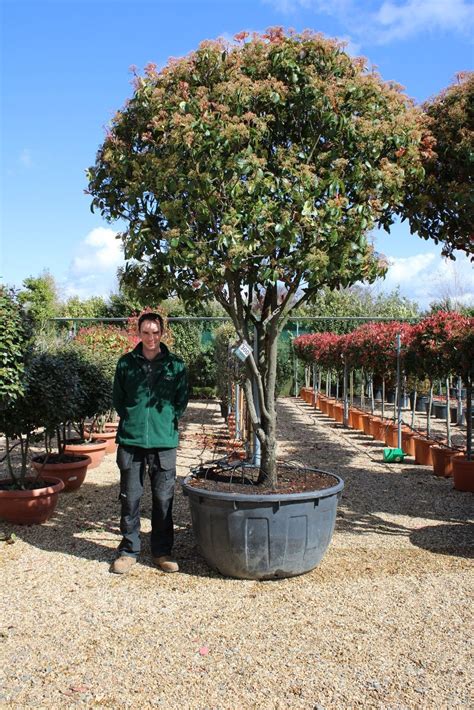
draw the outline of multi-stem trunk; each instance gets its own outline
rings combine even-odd
[[[277,483],[276,438],[276,411],[275,404],[277,361],[278,330],[276,325],[264,330],[260,324],[257,328],[257,352],[248,365],[248,378],[245,384],[245,392],[254,431],[260,443],[260,458],[258,483],[275,487]]]

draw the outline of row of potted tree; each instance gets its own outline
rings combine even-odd
[[[474,372],[474,318],[457,313],[440,311],[412,325],[400,322],[373,322],[365,324],[348,334],[318,333],[301,336],[294,341],[295,352],[304,363],[340,375],[349,371],[361,370],[371,383],[371,409],[373,414],[373,381],[381,382],[383,391],[386,383],[395,381],[397,366],[410,378],[414,388],[412,403],[413,414],[416,406],[417,383],[428,381],[430,397],[427,409],[427,431],[419,446],[428,450],[428,459],[422,459],[434,464],[436,473],[450,471],[450,463],[439,465],[441,457],[446,461],[448,452],[456,453],[450,446],[449,414],[447,414],[448,446],[443,446],[431,439],[430,420],[434,380],[446,380],[446,408],[449,413],[449,378],[454,375],[461,377],[466,389],[466,444],[464,456],[457,456],[452,469],[455,474],[455,487],[464,490],[472,490],[474,486],[472,447],[472,384]],[[402,432],[402,441],[408,449],[408,439],[414,435],[413,424]],[[314,382],[314,391],[318,390],[318,382]],[[411,445],[407,453],[415,453]],[[382,398],[382,420],[384,414]],[[351,425],[351,419],[345,423]]]

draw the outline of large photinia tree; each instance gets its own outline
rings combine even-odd
[[[259,345],[246,361],[247,377],[245,390],[254,430],[261,443],[260,481],[276,482],[275,389],[278,337],[293,308],[314,297],[323,286],[333,288],[361,281],[371,282],[384,273],[385,267],[367,240],[367,233],[377,224],[388,229],[403,200],[406,186],[424,178],[420,154],[431,149],[418,113],[396,84],[384,81],[361,60],[346,55],[341,44],[310,32],[295,35],[276,28],[261,34],[236,36],[235,42],[206,41],[185,58],[171,60],[161,71],[151,64],[136,80],[134,94],[114,119],[89,175],[89,191],[93,198],[93,207],[109,220],[122,219],[126,226],[122,236],[127,264],[124,274],[125,283],[155,295],[177,294],[187,301],[216,299],[230,316],[240,339]]]
[[[435,139],[434,152],[425,156],[424,165],[426,177],[423,183],[415,183],[413,191],[408,191],[406,204],[412,229],[425,239],[432,239],[443,244],[443,255],[452,256],[454,250],[463,250],[474,259],[474,196],[473,183],[474,109],[474,72],[465,72],[459,75],[454,83],[431,100],[423,105],[428,127]]]

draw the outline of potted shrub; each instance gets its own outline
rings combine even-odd
[[[31,396],[31,385],[34,380],[31,349],[31,334],[30,324],[13,291],[0,287],[0,315],[3,324],[0,336],[0,350],[5,367],[6,377],[2,379],[0,390],[0,430],[4,433],[6,444],[6,452],[4,460],[7,476],[0,481],[0,518],[13,523],[20,524],[42,523],[50,517],[54,511],[60,490],[64,487],[63,482],[56,478],[49,477],[42,472],[32,475],[29,466],[30,446],[40,438],[36,429],[42,424],[38,417],[35,401]],[[15,449],[21,453],[18,467],[14,458]]]
[[[58,477],[64,482],[65,491],[77,490],[83,482],[91,462],[90,456],[82,452],[74,453],[65,451],[67,428],[73,414],[76,410],[76,402],[82,400],[83,388],[79,373],[75,368],[75,360],[70,358],[69,349],[37,353],[31,365],[31,384],[29,394],[37,417],[44,428],[45,453],[34,456],[32,460],[33,468],[39,472]]]
[[[91,439],[91,432],[97,419],[111,410],[112,406],[112,391],[111,364],[103,358],[100,353],[94,354],[88,351],[79,345],[74,345],[64,352],[70,370],[76,372],[79,382],[79,390],[78,395],[74,400],[69,415],[69,421],[76,434],[75,438],[67,440],[64,446],[64,453],[77,454],[87,454],[91,459],[90,468],[97,467],[101,462],[105,454],[107,443],[105,439]]]
[[[427,428],[426,437],[415,437],[415,458],[417,462],[433,465],[432,452],[428,450],[431,445],[437,443],[430,439],[431,433],[431,418],[433,399],[433,381],[438,380],[445,380],[455,371],[456,365],[453,347],[451,343],[453,337],[459,333],[466,324],[462,316],[458,313],[439,311],[416,323],[412,329],[412,337],[407,353],[406,360],[409,373],[422,380],[428,379],[430,383],[430,397],[427,412]],[[446,419],[448,446],[451,447],[450,434],[450,420],[448,416]]]
[[[225,491],[207,491],[198,471],[185,483],[200,547],[209,563],[220,568],[210,548],[215,541],[226,545],[227,573],[256,578],[291,575],[306,571],[317,563],[331,536],[342,482],[332,474],[288,470],[277,461],[275,394],[278,338],[294,308],[315,298],[323,286],[335,288],[361,281],[371,282],[385,272],[386,263],[375,253],[366,236],[377,223],[388,228],[408,182],[422,177],[421,152],[430,149],[429,137],[423,136],[418,113],[397,87],[366,71],[364,60],[350,58],[339,43],[309,32],[288,35],[276,27],[262,35],[241,33],[233,42],[205,42],[189,56],[172,62],[159,71],[151,64],[137,80],[133,97],[115,116],[88,176],[93,205],[107,220],[124,219],[123,243],[129,260],[122,281],[135,289],[164,296],[175,292],[186,302],[217,300],[232,320],[245,364],[244,389],[256,442],[254,461],[239,479],[256,483],[229,493],[229,470],[214,470],[219,487],[226,478]],[[319,530],[323,544],[317,557],[307,554],[308,529]],[[288,515],[293,500],[298,507],[303,499],[310,502],[311,514]],[[263,523],[262,505],[272,512],[272,521],[282,518],[282,525]],[[287,476],[294,479],[288,494]],[[248,513],[254,499],[255,513]],[[253,530],[245,540],[244,529]]]

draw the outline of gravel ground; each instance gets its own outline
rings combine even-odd
[[[175,507],[176,553],[182,571],[168,576],[152,566],[148,546],[150,499],[145,497],[142,514],[144,553],[128,576],[111,575],[109,568],[119,541],[117,472],[113,455],[90,472],[79,491],[61,495],[54,517],[44,525],[28,527],[0,524],[0,529],[18,535],[15,544],[0,543],[1,604],[0,631],[0,708],[186,708],[208,710],[251,708],[304,708],[315,710],[357,708],[397,710],[408,708],[474,708],[473,669],[473,495],[454,491],[450,480],[435,478],[429,468],[411,463],[383,464],[382,446],[356,432],[345,430],[298,399],[279,401],[279,456],[286,460],[297,460],[341,475],[346,482],[332,544],[318,569],[303,576],[279,581],[259,582],[226,579],[210,571],[195,549],[187,505],[178,485]],[[216,403],[193,402],[185,415],[178,475],[213,453],[195,445],[204,432],[223,428]]]

